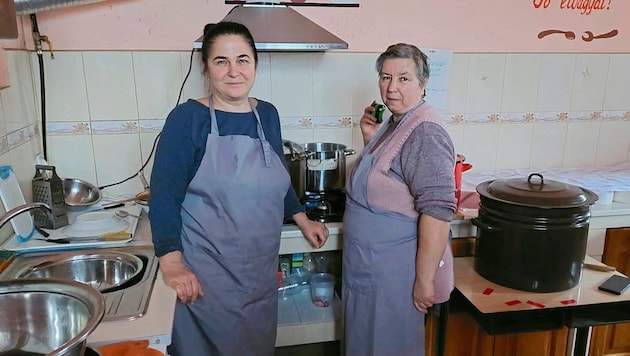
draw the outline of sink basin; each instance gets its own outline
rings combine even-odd
[[[30,253],[16,255],[12,262],[0,275],[0,280],[44,278],[69,279],[78,281],[91,286],[99,290],[105,299],[105,313],[102,321],[125,320],[132,320],[143,316],[147,310],[158,267],[158,260],[155,256],[153,247],[149,245],[143,246],[128,246],[113,248],[70,250],[63,251]]]
[[[77,281],[89,285],[103,293],[120,289],[134,282],[142,270],[144,263],[138,256],[120,251],[103,251],[97,253],[59,256],[51,258],[40,264],[32,266],[25,266],[24,270],[17,275],[17,279],[28,278],[57,278]]]

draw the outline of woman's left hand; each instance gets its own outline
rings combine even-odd
[[[431,306],[432,307],[435,301],[435,288],[433,282],[424,282],[416,279],[414,283],[413,292],[413,303],[415,308],[419,311],[426,314]]]
[[[326,242],[328,238],[329,234],[328,228],[323,223],[311,220],[307,217],[305,213],[301,212],[294,215],[293,219],[296,223],[300,229],[305,238],[309,241],[312,246],[317,249],[323,247]]]

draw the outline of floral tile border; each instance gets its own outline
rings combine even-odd
[[[619,111],[590,111],[568,112],[516,112],[494,113],[441,113],[440,115],[444,122],[450,125],[514,123],[557,122],[623,121],[630,121],[630,110],[623,110]],[[141,133],[160,133],[165,122],[165,119],[150,119],[148,120],[123,120],[65,122],[48,122],[46,126],[47,134],[51,136],[74,135],[136,134]],[[358,127],[361,116],[303,117],[280,117],[281,129],[341,128]],[[25,140],[29,141],[36,132],[37,126],[34,124],[6,135],[9,149],[18,145]],[[0,140],[0,154],[4,148]]]
[[[4,153],[13,149],[21,145],[34,139],[39,139],[39,130],[37,124],[30,124],[18,130],[11,132],[4,136],[0,140],[0,152]]]

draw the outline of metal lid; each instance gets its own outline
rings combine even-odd
[[[567,207],[575,207],[593,204],[598,200],[598,196],[590,190],[566,183],[550,180],[545,180],[542,174],[534,173],[525,178],[518,178],[503,180],[496,180],[483,183],[477,186],[477,191],[483,196],[521,205],[530,206],[554,208]]]

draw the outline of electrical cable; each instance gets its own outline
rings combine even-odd
[[[158,142],[161,135],[161,130],[154,140],[151,150],[147,158],[139,170],[134,174],[118,182],[98,187],[100,190],[126,182],[140,174],[148,164],[155,151]],[[181,85],[178,96],[175,106],[177,106],[180,102],[183,91],[184,86],[190,75],[192,68],[192,64],[195,48],[191,50],[190,56],[189,67],[185,77]]]
[[[38,59],[40,86],[41,126],[41,131],[43,154],[44,159],[47,159],[47,149],[46,126],[46,109],[45,80],[44,69],[43,54],[41,44],[41,38],[38,27],[37,19],[35,14],[30,14],[30,16],[32,27],[32,31],[36,49],[36,52]]]

